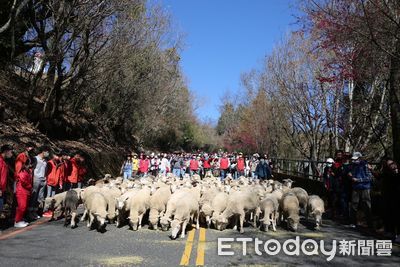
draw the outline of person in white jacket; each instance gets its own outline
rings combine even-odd
[[[166,154],[162,154],[162,158],[159,166],[160,174],[164,176],[166,176],[167,173],[170,169],[170,163],[166,156]]]

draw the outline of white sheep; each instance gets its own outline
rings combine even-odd
[[[174,215],[176,210],[176,206],[179,201],[181,200],[181,196],[191,192],[186,189],[180,189],[173,193],[168,201],[166,211],[162,217],[160,219],[160,223],[163,231],[167,231],[170,224],[171,219]]]
[[[304,210],[302,211],[305,211],[308,201],[308,195],[307,191],[300,187],[293,187],[295,188],[291,188],[289,192],[295,194],[299,201],[300,208]]]
[[[89,216],[87,227],[91,228],[94,221],[95,219],[98,223],[98,229],[103,230],[105,229],[106,225],[106,218],[108,214],[107,211],[107,201],[103,194],[96,192],[95,192],[87,196],[85,203],[85,211]]]
[[[285,220],[286,220],[288,229],[295,231],[297,231],[298,225],[300,219],[299,214],[299,202],[296,196],[292,193],[288,193],[283,196],[283,197],[280,202],[279,207],[280,216],[281,216],[280,220],[281,222]]]
[[[157,230],[158,226],[159,218],[164,215],[165,211],[166,213],[167,204],[171,196],[172,192],[171,186],[163,186],[159,188],[152,194],[152,195],[150,199],[150,207],[149,220],[150,224],[154,230]]]
[[[320,225],[322,224],[322,215],[325,211],[324,205],[324,201],[318,196],[316,195],[313,195],[309,196],[308,201],[306,212],[306,217],[307,221],[310,214],[315,220],[315,229],[318,230],[320,229]]]
[[[151,190],[150,186],[145,186],[135,194],[128,200],[128,204],[130,208],[129,215],[129,223],[132,229],[135,231],[141,228],[142,224],[142,219],[147,210],[149,209],[150,205]]]
[[[52,197],[48,197],[45,199],[44,210],[49,210],[53,211],[53,213],[51,219],[52,221],[54,218],[57,219],[63,215],[64,211],[64,202],[67,192],[63,192],[58,194],[57,194]]]
[[[185,193],[181,195],[181,199],[176,204],[176,208],[174,218],[171,222],[171,238],[174,239],[176,238],[179,232],[181,232],[181,238],[184,238],[187,224],[189,223],[191,218],[196,218],[196,229],[199,229],[199,208],[197,200],[189,193]]]
[[[274,198],[269,198],[267,197],[260,202],[260,206],[259,210],[262,212],[263,216],[264,217],[260,219],[260,223],[261,221],[263,226],[262,228],[264,231],[268,231],[269,226],[272,225],[273,232],[274,231],[276,231],[276,224],[278,213],[278,207],[279,209],[278,201]]]
[[[116,217],[116,202],[118,197],[121,196],[121,192],[118,188],[114,187],[112,187],[104,186],[100,191],[105,197],[107,201],[108,207],[108,211],[107,209],[108,215],[107,217],[110,223],[113,223]]]
[[[139,190],[135,188],[129,190],[116,199],[116,213],[117,215],[116,226],[119,227],[123,225],[127,218],[130,210],[130,205],[129,207],[128,202],[129,198],[133,197]]]
[[[215,217],[216,225],[217,229],[224,230],[228,224],[228,219],[235,215],[239,216],[240,233],[244,233],[243,225],[245,217],[246,212],[255,212],[259,205],[259,195],[255,194],[250,190],[246,190],[244,191],[239,191],[231,194],[228,200],[228,204],[226,208],[223,213]],[[256,216],[254,216],[255,221]],[[256,222],[253,223],[256,225]]]
[[[216,228],[216,220],[215,218],[222,214],[222,213],[226,208],[228,204],[228,200],[229,196],[228,194],[224,192],[219,192],[212,201],[211,205],[212,209],[212,217],[207,221],[211,221],[214,225]]]

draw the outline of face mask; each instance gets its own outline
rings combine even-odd
[[[327,163],[327,166],[330,167],[332,166],[332,163]]]
[[[43,154],[45,158],[49,157],[49,152],[44,152],[44,154]]]

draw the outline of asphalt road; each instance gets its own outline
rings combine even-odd
[[[224,249],[224,251],[232,251],[236,254],[232,256],[218,256],[218,238],[258,238],[264,241],[276,239],[283,245],[284,241],[299,236],[300,240],[312,239],[318,242],[325,240],[327,250],[331,249],[332,240],[357,240],[361,239],[368,240],[372,238],[329,221],[328,220],[319,232],[308,229],[302,224],[297,233],[288,232],[279,226],[277,232],[262,232],[249,226],[245,228],[245,233],[241,235],[231,228],[221,232],[213,229],[202,228],[198,230],[193,229],[187,233],[185,239],[170,240],[168,232],[148,230],[146,226],[135,233],[126,226],[117,229],[114,225],[108,225],[106,233],[100,233],[95,230],[89,230],[84,223],[79,223],[79,228],[73,229],[63,227],[63,221],[48,222],[43,219],[24,230],[10,229],[0,234],[0,266],[116,266],[177,266],[181,265],[198,266],[293,266],[301,265],[306,266],[324,265],[345,266],[355,265],[360,266],[399,266],[400,260],[400,247],[393,245],[391,256],[340,256],[338,251],[330,262],[326,261],[327,257],[321,253],[310,256],[304,255],[300,249],[300,256],[286,256],[282,251],[277,255],[266,255],[263,245],[259,247],[263,255],[256,255],[254,243],[247,245],[247,255],[242,255],[242,242],[231,243],[231,249]]]

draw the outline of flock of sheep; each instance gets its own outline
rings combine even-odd
[[[65,215],[65,226],[76,227],[77,219],[77,208],[82,203],[84,207],[84,213],[80,220],[87,220],[87,227],[92,228],[96,227],[100,231],[104,231],[107,223],[111,224],[115,223],[118,228],[127,224],[135,231],[141,228],[144,216],[148,212],[149,227],[156,230],[160,226],[163,231],[171,230],[171,238],[175,239],[180,233],[180,237],[184,238],[187,225],[192,222],[199,229],[200,222],[222,231],[232,224],[235,230],[238,226],[241,234],[245,231],[243,225],[246,221],[266,232],[270,227],[276,232],[276,224],[285,222],[288,230],[296,231],[302,213],[313,218],[315,228],[319,229],[324,208],[324,201],[318,195],[310,195],[303,189],[299,187],[292,188],[292,180],[285,180],[281,183],[275,180],[252,180],[244,177],[234,180],[228,178],[223,181],[209,173],[202,181],[198,175],[187,177],[182,180],[171,175],[164,177],[158,177],[148,176],[135,181],[125,181],[120,177],[113,179],[108,175],[94,185],[81,189],[75,189],[55,195],[45,200],[45,207],[52,210],[55,218]]]

